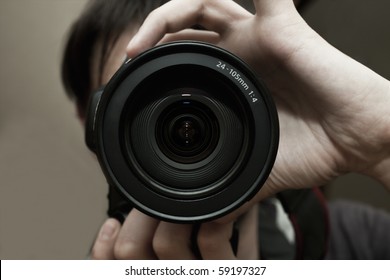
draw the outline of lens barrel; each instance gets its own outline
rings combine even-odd
[[[99,161],[109,183],[123,194],[135,207],[149,215],[172,222],[197,222],[213,219],[229,213],[251,198],[263,185],[273,167],[278,145],[278,122],[275,106],[265,86],[253,73],[245,63],[231,53],[212,45],[198,42],[175,42],[150,49],[124,65],[114,76],[105,88],[100,100],[95,103],[92,133]]]

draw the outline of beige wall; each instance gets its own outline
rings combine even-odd
[[[82,129],[75,115],[75,109],[64,93],[59,80],[59,67],[64,34],[73,18],[77,16],[85,1],[78,0],[0,0],[0,166],[0,259],[70,259],[85,258],[87,251],[100,223],[103,219],[105,208],[105,182],[94,159],[84,147]]]
[[[75,116],[75,110],[64,94],[59,79],[59,66],[64,34],[70,23],[78,14],[85,1],[81,0],[0,0],[0,259],[84,259],[98,228],[105,216],[106,202],[106,185],[97,163],[84,146],[82,129]],[[336,45],[384,75],[390,78],[389,55],[389,20],[386,11],[390,10],[388,0],[358,1],[334,1],[318,0],[316,4],[308,10],[307,17],[310,23]],[[350,178],[355,180],[356,176],[349,176],[338,181],[331,191],[332,197],[348,195],[389,209],[390,196],[382,188],[360,179],[350,184]],[[347,5],[354,5],[353,10],[347,9]]]

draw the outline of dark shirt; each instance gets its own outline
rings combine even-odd
[[[330,236],[328,252],[326,259],[350,259],[372,260],[379,259],[386,260],[390,260],[390,214],[386,211],[374,208],[370,206],[355,202],[347,201],[337,201],[329,203],[330,225]]]
[[[390,213],[361,203],[349,201],[340,200],[338,201],[332,201],[327,203],[329,218],[329,233],[327,246],[325,245],[324,249],[327,253],[324,259],[345,260],[374,260],[379,259],[386,260],[390,260]],[[259,211],[259,225],[260,255],[262,259],[292,259],[296,258],[296,249],[295,242],[287,237],[286,233],[291,226],[281,225],[276,222],[281,211],[275,202],[269,200],[260,204]],[[324,246],[319,242],[315,242],[313,245]],[[308,238],[306,235],[302,238]],[[312,234],[308,232],[305,234]]]

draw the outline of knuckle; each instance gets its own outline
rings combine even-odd
[[[138,245],[134,242],[130,240],[118,240],[115,245],[114,248],[114,255],[116,259],[136,259],[140,252],[139,253],[140,249]]]
[[[91,259],[96,260],[102,260],[106,259],[106,254],[103,254],[105,253],[101,251],[103,250],[99,250],[99,249],[95,247],[91,250],[90,257]]]
[[[217,237],[206,233],[204,231],[200,230],[197,237],[197,242],[199,249],[203,250],[214,251],[218,246],[219,241]]]
[[[170,256],[172,252],[176,251],[175,246],[175,242],[173,242],[172,238],[169,238],[165,236],[157,235],[153,238],[153,242],[152,244],[154,252],[160,257],[158,258],[166,258]]]

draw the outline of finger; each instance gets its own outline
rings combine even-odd
[[[91,258],[96,259],[105,260],[114,259],[114,245],[121,227],[119,222],[115,219],[111,218],[105,221],[100,230],[91,251]]]
[[[193,226],[186,224],[176,224],[164,222],[161,222],[158,227],[153,240],[153,247],[156,254],[159,259],[196,259],[192,251],[191,237],[192,233]]]
[[[233,222],[222,224],[213,222],[209,222],[201,225],[198,235],[197,240],[199,249],[203,259],[213,260],[214,259],[236,259],[230,241],[232,235],[233,227]]]
[[[214,32],[202,30],[185,29],[187,30],[180,31],[176,33],[170,34],[165,35],[159,42],[158,44],[166,43],[169,42],[186,40],[197,41],[205,42],[213,44],[217,44],[219,42],[220,38],[219,34]]]
[[[153,250],[152,243],[154,234],[158,225],[159,221],[153,218],[146,215],[135,209],[133,209],[129,214],[124,223],[121,230],[120,230],[114,250],[116,258],[121,259],[155,259],[156,257]]]
[[[247,213],[240,218],[237,224],[239,235],[237,254],[237,259],[259,259],[259,251],[258,228],[258,204],[255,204]]]
[[[234,19],[238,19],[250,15],[250,13],[234,2],[230,0],[217,0],[213,1],[201,0],[184,1],[178,0],[172,0],[149,14],[141,28],[128,45],[127,51],[128,57],[133,57],[143,51],[156,45],[163,37],[166,33],[174,33],[191,27],[198,24],[202,26],[208,30],[223,34],[230,24],[232,24]]]

